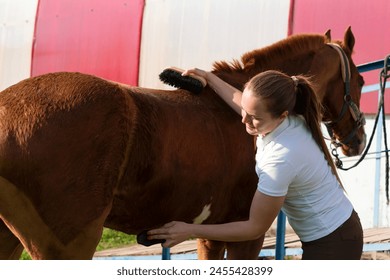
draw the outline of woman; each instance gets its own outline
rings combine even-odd
[[[256,239],[264,235],[275,219],[280,210],[284,211],[290,224],[301,240],[303,252],[302,259],[360,259],[363,245],[363,233],[359,218],[345,194],[339,177],[322,135],[320,126],[321,116],[321,107],[308,78],[301,76],[289,76],[277,71],[266,71],[252,78],[245,87],[243,93],[227,84],[212,73],[197,69],[185,71],[183,75],[195,74],[204,77],[212,88],[237,112],[242,114],[242,120],[249,134],[257,136],[256,170],[259,179],[257,188],[252,201],[248,220],[214,225],[202,224],[198,225],[181,222],[172,222],[148,232],[148,239],[165,239],[163,247],[170,247],[190,238],[200,238],[230,242]]]

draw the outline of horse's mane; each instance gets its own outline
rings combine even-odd
[[[299,35],[294,35],[266,47],[248,52],[242,55],[241,61],[235,59],[231,62],[221,61],[213,63],[213,71],[220,72],[247,72],[260,69],[262,65],[269,65],[278,61],[284,60],[292,54],[297,55],[307,53],[315,50],[323,46],[326,42],[325,36],[316,34],[297,34]]]

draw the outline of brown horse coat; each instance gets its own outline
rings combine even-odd
[[[184,90],[166,91],[123,86],[92,76],[79,73],[52,73],[22,81],[0,93],[0,258],[18,258],[22,245],[35,259],[87,259],[92,257],[104,226],[132,234],[161,225],[174,219],[189,222],[219,223],[246,219],[257,182],[254,166],[255,145],[253,137],[247,134],[239,118],[208,86],[198,97]],[[264,49],[245,54],[241,63],[235,62],[231,66],[223,62],[215,64],[215,72],[224,79],[240,89],[251,76],[267,69],[278,69],[290,74],[308,73],[314,76],[319,86],[319,94],[325,105],[330,108],[329,118],[341,108],[342,97],[333,94],[343,92],[338,54],[325,44],[331,38],[318,35],[299,35]],[[201,241],[199,247],[199,258],[220,258],[225,245],[230,249],[229,258],[257,258],[262,243],[261,239],[240,243]],[[352,97],[358,105],[361,87],[356,67],[352,64],[353,74],[351,88],[354,93]],[[354,41],[352,33],[349,29],[345,36],[343,46],[350,59]],[[349,125],[350,117],[345,118],[343,126]]]

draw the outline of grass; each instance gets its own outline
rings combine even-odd
[[[124,233],[113,230],[112,229],[104,228],[103,232],[102,237],[97,247],[96,251],[99,251],[107,249],[116,248],[128,245],[135,244],[136,242],[136,236],[134,235],[128,235]]]
[[[104,228],[103,231],[102,237],[95,251],[99,251],[114,248],[122,247],[128,245],[135,244],[136,242],[136,236],[134,235],[128,235],[124,233],[113,230],[112,229]],[[21,254],[20,260],[31,260],[31,257],[25,252],[27,251],[23,251],[22,256]]]

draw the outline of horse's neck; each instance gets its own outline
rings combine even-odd
[[[250,77],[247,75],[243,75],[242,73],[230,72],[217,72],[216,75],[223,80],[228,83],[232,86],[242,91],[247,81],[249,81]]]
[[[312,61],[312,59],[306,55],[295,56],[291,55],[291,56],[273,61],[263,60],[267,63],[260,65],[255,65],[248,73],[240,70],[226,72],[222,71],[215,73],[222,79],[238,89],[242,90],[246,83],[254,76],[262,72],[269,70],[277,70],[285,73],[291,76],[309,72]]]

